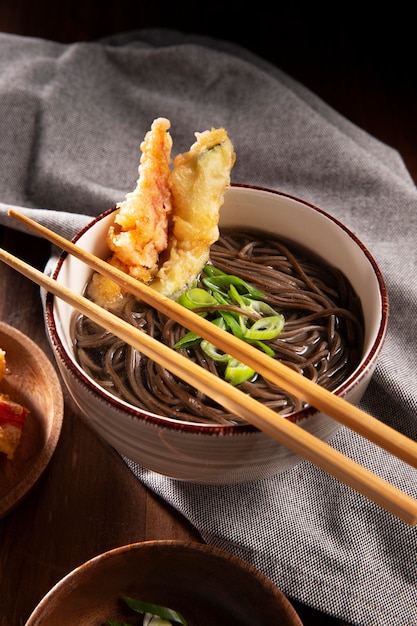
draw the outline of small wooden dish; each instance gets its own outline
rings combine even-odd
[[[283,593],[263,574],[248,563],[230,554],[204,544],[171,540],[136,543],[120,547],[99,555],[75,569],[57,583],[43,598],[27,621],[25,626],[73,626],[94,626],[105,624],[108,619],[135,624],[135,614],[125,610],[120,596],[129,596],[135,599],[166,606],[181,613],[189,626],[229,626],[234,623],[243,626],[269,626],[274,623],[283,626],[303,626],[301,621],[292,605]]]
[[[8,394],[11,399],[27,407],[30,412],[26,419],[19,445],[12,460],[8,460],[5,454],[0,454],[0,518],[6,515],[29,491],[40,477],[50,460],[59,438],[63,419],[64,405],[62,390],[56,371],[43,351],[28,337],[18,330],[0,321],[0,346],[6,353],[6,372],[0,383],[0,392]]]

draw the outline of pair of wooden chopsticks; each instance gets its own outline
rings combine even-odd
[[[0,248],[0,259],[48,291],[57,296],[166,368],[264,432],[412,526],[417,523],[417,501],[288,420],[281,418],[273,411],[219,378],[85,298],[77,294]],[[417,443],[301,375],[171,300],[69,241],[11,208],[8,214],[54,244],[87,264],[93,269],[120,284],[123,288],[211,342],[224,351],[250,366],[260,374],[316,408],[337,420],[412,466],[417,467]]]

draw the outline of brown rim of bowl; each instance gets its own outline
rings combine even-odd
[[[194,423],[163,416],[137,408],[111,394],[96,384],[85,374],[80,366],[76,366],[65,349],[58,335],[54,314],[54,295],[48,292],[46,296],[45,309],[46,324],[53,344],[62,361],[73,377],[80,380],[83,385],[91,394],[96,395],[104,402],[108,402],[121,413],[128,413],[131,417],[144,420],[165,428],[209,435],[218,434],[241,434],[257,431],[256,427],[250,424],[231,425]],[[279,191],[255,185],[232,183],[231,187],[257,190],[292,199],[310,208],[336,224],[342,230],[355,242],[369,262],[375,274],[378,283],[381,300],[381,317],[376,338],[366,357],[344,383],[332,392],[341,397],[354,388],[358,383],[358,379],[368,369],[383,341],[386,333],[389,308],[387,290],[382,274],[374,258],[367,248],[353,232],[336,218],[318,207],[295,196]],[[87,224],[73,237],[72,242],[76,243],[90,228],[116,210],[115,205],[94,218]],[[296,423],[303,420],[319,412],[316,408],[309,406],[284,418]],[[52,278],[57,279],[63,263],[68,254],[65,250],[60,256],[52,274]]]

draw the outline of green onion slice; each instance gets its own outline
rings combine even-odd
[[[201,288],[196,287],[189,290],[181,295],[178,299],[178,303],[189,309],[193,309],[210,306],[215,306],[217,303],[216,299],[208,292]]]
[[[283,328],[284,324],[283,315],[276,315],[269,317],[265,317],[255,321],[250,327],[245,330],[244,335],[245,339],[257,340],[261,340],[263,341],[272,339],[279,335]]]
[[[274,351],[266,342],[274,339],[282,332],[285,322],[284,316],[273,309],[269,304],[264,301],[266,295],[239,277],[227,274],[214,266],[209,264],[204,267],[204,276],[201,281],[205,288],[193,287],[179,297],[178,303],[189,309],[204,309],[198,314],[209,318],[211,322],[241,339],[255,346],[270,356],[274,357]],[[174,345],[175,349],[188,348],[199,344],[204,353],[215,361],[225,363],[224,379],[236,385],[255,376],[255,371],[251,368],[225,353],[208,341],[204,340],[195,333],[188,332]]]
[[[235,386],[240,384],[253,377],[256,373],[253,369],[236,359],[229,357],[224,376],[226,380]]]

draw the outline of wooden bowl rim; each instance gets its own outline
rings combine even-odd
[[[19,471],[19,467],[15,468],[13,484],[9,484],[0,496],[0,519],[9,513],[29,492],[36,483],[46,468],[54,452],[60,436],[64,413],[64,399],[61,384],[56,371],[50,360],[39,346],[30,338],[21,331],[4,322],[0,322],[0,347],[2,347],[2,337],[6,337],[19,344],[29,356],[41,373],[41,377],[47,382],[51,399],[51,407],[47,415],[40,416],[44,421],[47,434],[46,439],[39,452],[34,459],[27,471]],[[7,350],[6,352],[6,366],[7,364]],[[15,457],[19,456],[17,451]],[[7,461],[13,464],[14,461]]]

